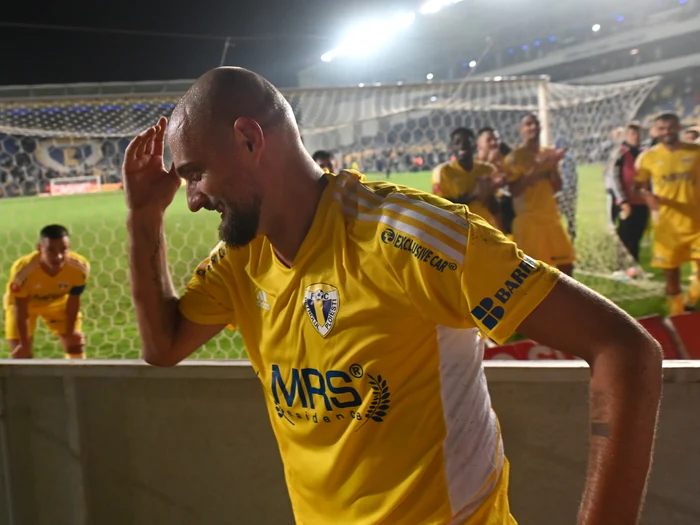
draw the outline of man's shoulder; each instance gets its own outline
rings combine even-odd
[[[506,158],[511,165],[515,165],[527,162],[530,157],[535,157],[529,149],[524,145],[520,145],[513,149],[510,153]]]
[[[421,216],[435,213],[455,218],[460,217],[463,222],[465,210],[463,205],[456,204],[428,192],[384,181],[363,184],[363,188],[358,188],[353,194],[360,200],[364,200],[368,205],[368,210],[375,214],[400,213],[406,212],[410,215],[416,213]]]
[[[234,259],[243,257],[249,260],[254,247],[260,246],[260,238],[257,238],[246,246],[241,248],[233,248],[229,246],[223,241],[218,242],[211,250],[209,254],[199,263],[195,271],[195,275],[200,278],[206,279],[211,274],[217,275],[230,273],[236,268],[246,268],[246,263],[232,265]]]
[[[10,272],[11,279],[16,281],[18,280],[23,281],[33,271],[40,267],[40,258],[38,252],[33,252],[19,258],[12,264]]]
[[[83,256],[75,252],[69,252],[66,258],[66,265],[74,270],[79,272],[86,276],[89,274],[90,269],[90,265],[88,260]]]
[[[449,167],[450,163],[449,161],[438,164],[434,167],[432,171],[432,179],[433,183],[438,183],[442,180],[443,175]]]
[[[647,149],[643,150],[637,158],[637,165],[645,167],[649,167],[649,163],[654,161],[658,158],[660,144],[657,144]]]
[[[429,193],[407,187],[385,182],[372,182],[355,188],[344,186],[341,197],[343,213],[348,221],[352,222],[351,231],[360,232],[363,239],[373,237],[379,250],[391,261],[407,257],[421,258],[430,256],[430,252],[436,255],[443,254],[445,259],[462,264],[466,247],[469,224],[469,214],[465,206],[453,203]]]
[[[679,148],[683,153],[684,154],[688,154],[688,153],[696,156],[700,155],[700,144],[683,142],[681,148]]]

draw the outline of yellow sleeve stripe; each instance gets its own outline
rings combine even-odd
[[[346,189],[341,192],[344,198],[349,199],[356,206],[362,203],[370,212],[377,208],[381,208],[383,212],[393,211],[401,217],[410,217],[444,236],[455,248],[462,251],[466,250],[468,222],[460,216],[424,201],[404,195],[399,191],[395,191],[384,197],[378,195],[366,186],[359,184],[354,180],[345,177],[338,180],[339,186]]]
[[[426,228],[425,220],[431,220],[420,214],[404,208],[391,206],[391,202],[378,205],[374,205],[366,199],[361,199],[354,195],[336,193],[333,197],[343,205],[343,213],[360,221],[385,224],[390,227],[412,236],[447,256],[459,264],[463,264],[466,245],[466,236],[463,244],[457,243],[452,239],[448,239],[436,232],[431,234],[432,228]]]
[[[458,250],[465,250],[466,237],[463,239],[453,237],[445,234],[440,223],[412,210],[407,209],[391,202],[382,201],[378,204],[373,204],[358,195],[350,197],[346,194],[344,203],[351,208],[357,208],[365,213],[384,214],[404,222],[417,228],[427,229],[426,233],[432,234],[441,241],[452,245],[452,247]],[[380,197],[373,196],[375,199]]]
[[[369,208],[380,206],[383,211],[393,211],[401,218],[409,217],[423,225],[431,228],[446,238],[449,243],[459,250],[466,250],[467,240],[465,227],[468,227],[467,223],[455,215],[430,204],[406,196],[398,192],[394,192],[382,199],[369,189],[363,187],[358,192],[357,196],[358,202],[363,203]],[[374,202],[376,206],[372,206],[364,197]],[[454,227],[459,224],[461,228]]]
[[[23,283],[32,272],[40,266],[40,262],[39,255],[37,254],[33,257],[32,257],[28,263],[17,271],[12,280],[20,287]]]
[[[378,210],[374,212],[366,213],[347,205],[343,205],[343,212],[347,215],[361,221],[386,224],[388,226],[420,240],[425,244],[442,253],[456,262],[461,265],[464,261],[464,253],[457,251],[430,234],[421,229],[411,225],[406,222],[382,213]],[[342,202],[341,198],[337,199]]]
[[[437,229],[461,244],[466,248],[466,242],[467,236],[466,231],[468,224],[466,220],[460,216],[424,201],[417,199],[411,198],[401,193],[395,192],[387,196],[387,201],[396,203],[402,208],[406,210],[413,210],[441,226]]]
[[[390,201],[386,203],[382,206],[383,210],[393,211],[400,217],[405,217],[410,218],[441,233],[454,241],[458,248],[466,249],[467,238],[466,235],[455,232],[447,228],[439,222],[430,217],[423,214],[418,211]]]

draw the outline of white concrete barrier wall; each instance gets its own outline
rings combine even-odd
[[[293,523],[281,465],[260,386],[247,362],[193,362],[170,369],[156,369],[135,361],[35,362],[28,364],[0,361],[0,525],[159,525],[278,524]],[[506,452],[511,462],[511,501],[514,514],[520,523],[574,524],[586,469],[588,432],[587,411],[588,368],[580,362],[496,362],[486,364],[493,403],[502,423]],[[643,524],[700,524],[700,362],[668,362],[665,368],[664,397],[653,474]]]

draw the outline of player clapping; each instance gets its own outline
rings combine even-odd
[[[42,318],[49,330],[59,338],[68,358],[75,359],[84,358],[84,337],[81,331],[80,297],[84,290],[89,273],[89,263],[85,258],[70,250],[70,237],[65,227],[58,225],[49,225],[42,229],[36,251],[19,259],[12,265],[4,301],[6,338],[13,358],[33,358],[32,343],[38,317]]]
[[[562,181],[557,167],[565,152],[547,148],[542,148],[540,144],[540,124],[538,118],[531,114],[523,118],[520,128],[523,144],[512,152],[506,159],[509,186],[513,197],[516,215],[513,227],[515,241],[522,250],[536,258],[557,267],[564,273],[571,276],[575,259],[575,253],[569,237],[563,228],[555,193],[561,190]]]
[[[676,114],[664,113],[656,118],[654,126],[659,143],[639,157],[636,184],[644,196],[655,217],[652,267],[664,269],[666,276],[666,292],[669,304],[669,314],[682,313],[686,307],[693,308],[700,298],[700,282],[696,271],[684,304],[680,283],[680,265],[691,260],[700,269],[700,146],[680,141],[680,120]],[[653,189],[653,194],[649,187],[649,183]]]
[[[512,197],[508,188],[504,183],[505,179],[505,159],[512,149],[501,140],[499,134],[496,130],[490,127],[484,127],[479,130],[477,134],[476,147],[476,160],[489,163],[495,166],[496,170],[495,176],[499,179],[504,178],[500,182],[500,187],[496,193],[498,208],[497,216],[499,223],[499,228],[508,238],[512,240],[512,226],[515,215]]]
[[[498,210],[494,195],[497,189],[503,185],[503,177],[497,177],[497,170],[494,165],[474,159],[473,155],[475,138],[473,132],[466,128],[458,128],[451,133],[451,146],[456,160],[437,166],[433,172],[433,193],[453,202],[468,205],[470,211],[482,217],[493,227],[499,227],[496,217]]]

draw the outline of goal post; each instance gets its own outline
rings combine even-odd
[[[49,184],[49,192],[50,196],[59,196],[81,194],[98,193],[102,191],[101,176],[78,176],[76,177],[63,177],[50,179]]]
[[[619,241],[611,232],[606,211],[603,166],[613,153],[612,131],[635,118],[642,103],[660,79],[656,77],[605,85],[571,85],[552,82],[546,77],[495,77],[444,82],[282,90],[298,121],[305,147],[311,152],[320,149],[330,150],[343,168],[356,165],[372,179],[392,178],[430,192],[430,168],[450,159],[450,132],[459,126],[477,130],[487,126],[497,129],[504,142],[513,147],[520,143],[519,121],[532,112],[540,117],[542,144],[550,146],[563,138],[578,167],[578,184],[567,189],[577,208],[576,277],[615,301],[633,300],[660,292],[658,283],[650,281],[623,283],[609,279],[620,263]],[[120,168],[129,140],[163,116],[169,116],[188,83],[181,82],[177,92],[136,83],[130,91],[124,86],[90,86],[30,88],[24,98],[6,98],[0,88],[0,187],[6,195],[29,193],[24,187],[42,181],[48,182],[50,195],[90,194],[119,184]],[[86,197],[81,205],[71,205],[71,199],[0,199],[0,212],[6,220],[0,235],[0,267],[7,271],[16,258],[34,249],[37,233],[44,224],[61,223],[70,228],[74,248],[90,260],[92,267],[90,292],[84,295],[86,329],[90,357],[137,357],[139,344],[129,285],[123,196],[103,193],[98,204]],[[181,194],[166,216],[168,255],[174,285],[182,291],[198,262],[207,257],[217,241],[218,218],[212,214],[188,214]],[[239,332],[225,331],[195,356],[199,358],[244,357],[244,349]],[[56,341],[41,330],[36,343],[61,353]],[[165,161],[168,166],[172,159],[166,145]]]

